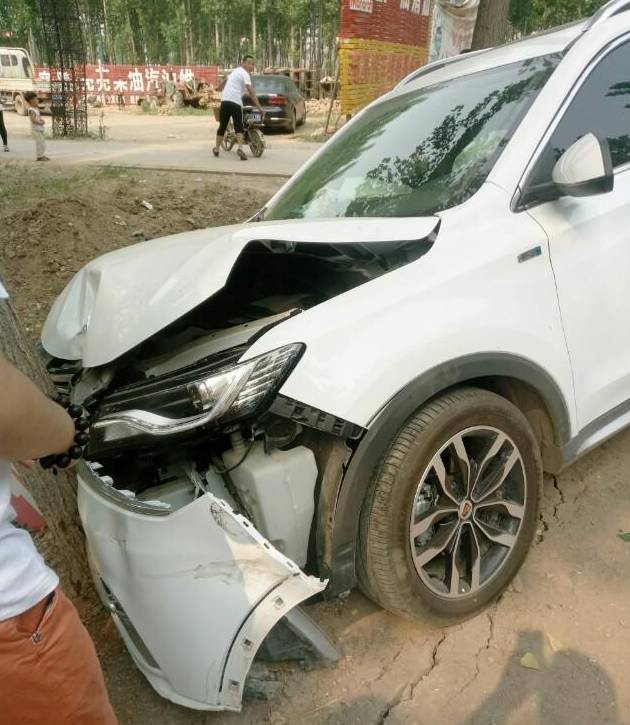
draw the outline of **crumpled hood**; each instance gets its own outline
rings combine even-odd
[[[223,287],[237,258],[250,242],[271,240],[280,242],[354,244],[420,240],[430,235],[438,223],[437,217],[394,219],[345,219],[251,223],[193,231],[136,244],[95,259],[76,274],[53,305],[42,332],[42,344],[49,355],[68,360],[81,360],[85,368],[108,363],[147,339],[203,302]]]

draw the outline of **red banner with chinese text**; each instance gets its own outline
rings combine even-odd
[[[99,64],[97,65],[86,65],[86,83],[87,95],[103,98],[105,103],[113,105],[118,104],[120,94],[124,98],[126,106],[136,105],[140,100],[157,92],[162,81],[189,82],[194,78],[218,86],[218,66],[140,65],[113,65]],[[49,82],[51,77],[50,69],[43,67],[35,67],[35,78],[42,82]],[[54,77],[59,79],[59,70],[53,70]]]
[[[401,78],[427,62],[430,43],[433,0],[342,0],[340,47],[341,106],[343,113],[354,113],[382,94],[390,90]]]

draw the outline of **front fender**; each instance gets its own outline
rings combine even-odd
[[[546,405],[552,417],[557,439],[557,450],[570,439],[571,433],[569,410],[560,388],[547,372],[527,359],[500,353],[480,353],[449,361],[417,377],[387,403],[373,422],[353,455],[336,497],[334,509],[327,513],[330,520],[326,529],[318,532],[319,550],[330,552],[326,560],[320,560],[320,568],[331,580],[326,594],[332,596],[351,590],[356,584],[355,559],[360,513],[367,490],[380,460],[403,425],[419,408],[437,395],[459,384],[485,378],[508,378],[525,383],[537,392]],[[323,539],[326,535],[330,540],[324,544]]]

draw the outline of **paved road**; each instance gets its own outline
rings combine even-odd
[[[274,134],[267,137],[268,149],[260,159],[251,158],[246,162],[240,161],[234,153],[224,153],[216,160],[210,152],[214,129],[205,118],[164,119],[147,116],[124,118],[124,130],[116,128],[117,118],[106,119],[111,126],[111,140],[103,141],[91,139],[47,141],[47,154],[52,161],[78,165],[92,164],[203,172],[233,173],[289,177],[319,149],[322,145]],[[11,151],[5,158],[33,159],[35,144],[28,133],[27,120],[7,112],[5,118],[7,124]],[[127,127],[131,119],[134,127],[132,131]]]

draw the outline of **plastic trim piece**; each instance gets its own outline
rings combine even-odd
[[[358,439],[365,432],[362,427],[309,405],[301,403],[291,398],[279,394],[270,408],[270,412],[308,427],[346,439]]]
[[[150,516],[164,517],[171,514],[170,506],[155,505],[141,500],[121,492],[112,485],[98,475],[92,464],[82,460],[77,463],[77,474],[88,488],[97,496],[130,512]]]

